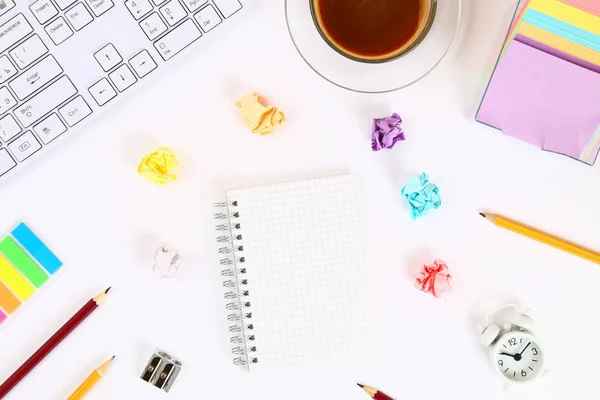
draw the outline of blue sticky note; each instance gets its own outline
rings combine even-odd
[[[595,34],[586,30],[545,14],[534,9],[528,9],[524,16],[523,21],[551,33],[596,51],[600,51],[600,35]]]
[[[12,235],[31,256],[50,274],[54,274],[63,264],[56,256],[24,223],[20,223],[11,233]]]

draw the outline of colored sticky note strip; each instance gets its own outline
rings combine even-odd
[[[12,235],[28,253],[32,255],[35,260],[50,274],[54,274],[63,264],[56,256],[24,223],[20,223],[11,233]]]
[[[4,284],[0,282],[0,306],[6,313],[11,314],[22,304],[16,297]]]
[[[545,45],[534,40],[528,37],[521,35],[517,35],[514,40],[528,45],[539,50],[563,59],[577,65],[595,72],[600,73],[600,65],[596,65],[576,57],[572,55],[558,50],[552,47]],[[600,53],[597,54],[600,56]]]
[[[510,44],[520,32],[520,28],[523,22],[523,19],[529,7],[532,0],[521,0],[518,6],[510,28],[509,33],[504,43],[498,62],[501,60]]]
[[[570,5],[593,14],[600,16],[600,3],[596,0],[563,0],[561,1]]]
[[[562,36],[577,43],[593,48],[596,46],[600,45],[600,35],[599,35],[575,25],[570,24],[560,19],[552,17],[533,9],[529,9],[525,14],[523,21],[548,31],[549,32]]]
[[[48,275],[11,237],[7,237],[0,242],[0,253],[4,254],[4,255],[12,265],[16,267],[35,287],[40,288],[48,279]]]
[[[523,18],[530,4],[531,0],[522,0],[524,1],[520,9],[517,9],[516,15],[512,23],[507,40],[506,39],[505,48],[506,48],[510,42],[514,37]]]
[[[531,0],[529,8],[533,10],[544,14],[548,16],[562,21],[567,24],[573,25],[595,34],[600,35],[600,16],[587,12],[558,0]]]
[[[569,24],[558,19],[547,15],[533,9],[529,9],[525,14],[523,21],[524,22],[545,30],[556,35],[561,36],[573,42],[590,48],[596,51],[600,51],[600,35],[598,35],[573,25]]]
[[[519,27],[519,33],[538,42],[591,63],[596,65],[600,65],[600,52],[596,52],[586,47],[572,42],[557,35],[555,35],[537,27],[524,23]]]
[[[7,317],[4,313],[3,314],[1,310],[0,313],[0,325]]]
[[[22,301],[26,300],[35,292],[35,288],[8,262],[4,256],[0,255],[0,280]]]

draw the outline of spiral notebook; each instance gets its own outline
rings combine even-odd
[[[247,371],[280,366],[344,359],[372,355],[377,345],[364,240],[362,200],[357,178],[351,174],[309,180],[227,191],[225,201],[216,205],[221,208],[214,217],[222,221],[218,226],[222,271],[231,337],[234,364],[243,366]]]

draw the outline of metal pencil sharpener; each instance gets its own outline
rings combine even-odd
[[[156,349],[147,364],[140,378],[158,388],[168,393],[180,372],[183,365],[181,361],[173,357],[161,350]]]

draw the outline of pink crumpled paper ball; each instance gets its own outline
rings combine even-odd
[[[444,261],[438,259],[434,261],[434,266],[423,265],[422,269],[416,278],[416,287],[422,291],[429,293],[438,298],[440,298],[443,294],[452,290],[451,283],[452,278],[447,265]]]

